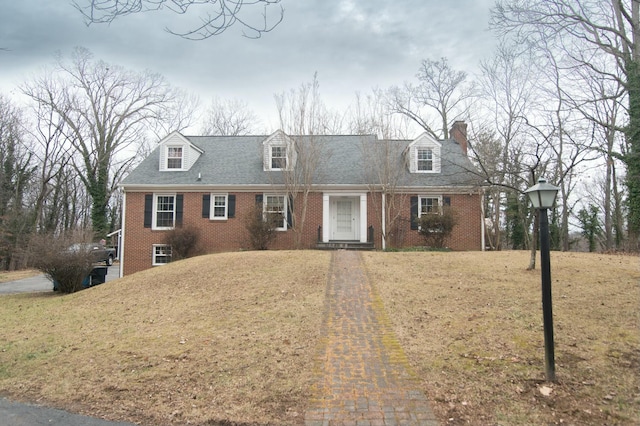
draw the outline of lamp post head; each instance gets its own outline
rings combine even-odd
[[[535,209],[548,209],[552,207],[555,201],[557,193],[560,188],[550,184],[544,178],[540,178],[537,184],[530,188],[524,191],[529,197]]]

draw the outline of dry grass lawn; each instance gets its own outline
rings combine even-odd
[[[369,274],[385,303],[386,310],[394,323],[397,335],[437,415],[443,424],[502,425],[541,425],[558,424],[581,425],[640,425],[640,261],[639,257],[551,252],[557,384],[545,383],[544,351],[540,270],[526,271],[528,252],[489,252],[484,253],[366,253],[364,257]]]
[[[150,425],[177,424],[217,424],[221,422],[288,424],[300,423],[312,375],[311,366],[321,322],[330,253],[280,251],[234,253],[205,256],[150,270],[70,295],[36,294],[5,296],[0,301],[0,390],[13,397],[116,420],[128,420]]]
[[[330,253],[313,251],[272,251],[208,255],[149,270],[67,296],[49,293],[0,296],[0,393],[15,399],[29,401],[116,420],[128,420],[147,425],[181,424],[303,424],[303,414],[313,375],[313,358],[318,349]],[[544,355],[539,270],[526,272],[527,252],[476,253],[362,253],[367,272],[380,295],[406,353],[441,423],[483,425],[608,424],[635,425],[640,423],[640,270],[638,257],[568,253],[551,253],[558,384],[544,383]]]

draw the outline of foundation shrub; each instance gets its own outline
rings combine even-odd
[[[454,210],[447,206],[445,206],[440,214],[423,214],[419,220],[419,231],[424,240],[426,246],[439,249],[444,248],[446,243],[458,221],[457,216]]]

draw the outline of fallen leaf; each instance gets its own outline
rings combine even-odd
[[[539,392],[544,396],[548,396],[552,393],[553,389],[547,386],[542,386],[538,388]]]

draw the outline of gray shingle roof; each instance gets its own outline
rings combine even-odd
[[[437,174],[423,173],[410,173],[404,162],[404,156],[400,153],[413,141],[386,141],[370,136],[313,136],[291,137],[295,140],[300,138],[308,143],[320,144],[324,159],[319,166],[314,183],[320,185],[366,185],[371,183],[371,171],[375,166],[375,161],[368,156],[380,151],[384,144],[391,144],[396,147],[394,157],[402,170],[397,185],[415,187],[474,186],[481,184],[475,169],[458,144],[453,139],[441,140],[441,172]],[[191,143],[201,149],[203,153],[188,171],[159,171],[160,145],[121,182],[122,187],[145,186],[157,186],[162,187],[195,185],[226,186],[255,186],[276,184],[282,181],[282,171],[263,171],[263,143],[269,136],[185,136]]]

